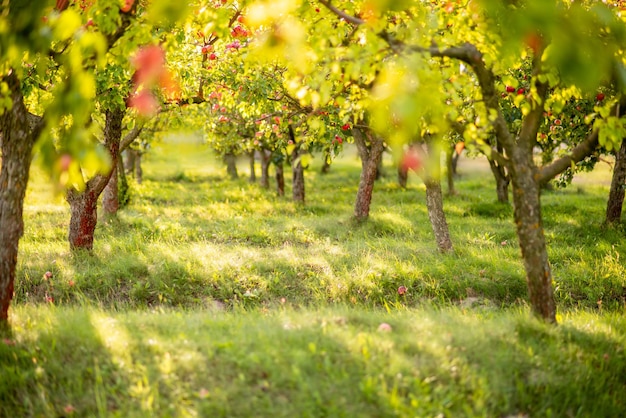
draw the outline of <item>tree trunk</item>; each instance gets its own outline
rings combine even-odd
[[[124,163],[121,154],[118,157],[117,171],[118,181],[118,200],[119,208],[126,207],[130,202],[131,194],[130,189],[124,167]]]
[[[446,151],[446,171],[447,179],[448,195],[452,196],[457,194],[455,187],[454,179],[455,173],[454,160],[454,156],[456,153],[454,147],[449,147]]]
[[[429,218],[434,234],[437,245],[440,252],[449,252],[453,250],[453,247],[445,214],[443,208],[443,198],[440,180],[440,175],[441,169],[439,148],[430,142],[427,144],[430,164],[425,170],[424,181],[426,188],[426,199]]]
[[[426,191],[426,199],[429,218],[434,234],[438,249],[442,252],[448,252],[453,250],[452,242],[449,234],[449,230],[444,211],[443,210],[443,196],[440,182],[433,179],[429,179],[425,181]]]
[[[18,252],[19,241],[23,234],[23,204],[29,177],[29,173],[32,157],[32,149],[43,128],[43,120],[39,120],[34,127],[29,122],[29,114],[24,104],[20,82],[14,71],[10,70],[9,74],[2,77],[0,81],[7,84],[13,106],[0,115],[0,144],[1,148],[0,191],[0,328],[8,328],[8,311],[13,296]]]
[[[141,184],[143,179],[142,160],[142,153],[138,151],[136,151],[135,159],[134,163],[135,173],[135,178],[138,184]]]
[[[239,178],[236,163],[236,157],[233,153],[229,152],[225,154],[223,158],[225,163],[227,167],[227,173],[231,179],[231,180],[235,180]]]
[[[271,152],[267,150],[260,150],[261,162],[261,179],[260,183],[263,188],[269,188],[269,168],[271,157]]]
[[[488,158],[489,165],[496,182],[496,186],[497,198],[499,202],[504,203],[509,203],[509,195],[508,188],[510,180],[505,168],[490,158]]]
[[[112,162],[112,170],[111,175],[103,193],[103,199],[102,203],[103,211],[105,218],[114,217],[116,216],[119,209],[119,195],[118,170],[117,157],[114,164]]]
[[[383,144],[383,150],[380,154],[377,161],[376,180],[378,180],[385,176],[383,162],[384,146],[384,142]]]
[[[70,205],[71,215],[68,238],[71,250],[81,249],[92,250],[95,230],[97,223],[97,203],[100,195],[108,183],[117,161],[122,130],[122,121],[125,111],[121,109],[106,110],[104,134],[105,145],[113,162],[113,168],[106,174],[97,174],[85,184],[85,190],[81,191],[70,189],[66,195],[66,199]]]
[[[296,146],[291,155],[292,173],[292,194],[294,202],[301,204],[305,204],[305,191],[304,170],[301,161],[300,155],[299,148]]]
[[[275,163],[275,169],[276,173],[275,174],[276,179],[277,191],[278,196],[284,196],[285,192],[284,168],[284,167],[282,162],[279,163]]]
[[[362,164],[362,168],[355,206],[354,215],[355,219],[359,221],[364,221],[369,217],[369,213],[372,197],[373,189],[376,178],[378,165],[384,148],[384,144],[382,139],[377,137],[369,131],[363,131],[354,127],[352,131]],[[370,143],[369,148],[365,141],[364,135],[367,135]]]
[[[250,171],[249,182],[252,183],[256,182],[255,160],[255,151],[251,151],[249,154],[249,165]]]
[[[516,146],[507,150],[512,161],[511,177],[513,189],[514,215],[519,242],[526,272],[531,307],[534,314],[551,323],[556,323],[556,309],[552,285],[552,276],[548,258],[546,242],[542,222],[540,206],[540,186],[538,182],[539,176],[538,170],[532,159],[532,149],[526,149]]]
[[[398,178],[398,182],[399,184],[402,188],[406,188],[408,179],[408,170],[407,168],[402,166],[402,164],[398,164],[398,170],[397,168]]]
[[[330,162],[331,160],[329,153],[325,153],[324,155],[323,164],[321,168],[321,174],[325,174],[329,173],[331,164]]]
[[[125,154],[124,167],[126,173],[134,175],[136,157],[138,153],[139,152],[133,149],[129,148],[125,150]]]
[[[619,150],[616,152],[616,156],[609,196],[607,204],[605,224],[613,224],[621,222],[621,218],[626,189],[626,139],[624,139]]]

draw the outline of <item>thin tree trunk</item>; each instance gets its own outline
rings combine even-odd
[[[142,159],[142,154],[140,151],[136,151],[135,159],[134,163],[135,173],[135,178],[138,184],[141,184],[143,180]]]
[[[227,167],[227,173],[231,179],[231,180],[235,180],[239,178],[236,163],[236,157],[233,153],[229,152],[225,154],[223,158],[225,163]]]
[[[606,212],[605,224],[613,224],[621,222],[621,218],[626,189],[626,139],[624,139],[619,150],[616,153],[615,165],[613,171],[612,179]]]
[[[297,203],[304,204],[305,200],[305,190],[304,171],[300,157],[299,152],[296,148],[292,154],[292,192],[293,200]],[[294,160],[294,156],[296,159]]]
[[[442,190],[440,182],[440,174],[441,170],[440,163],[440,153],[438,148],[430,142],[427,144],[430,164],[425,171],[424,177],[424,181],[426,188],[426,196],[427,208],[429,217],[439,251],[444,252],[449,252],[453,250],[453,247],[445,214],[443,208],[443,199]]]
[[[296,140],[295,133],[292,126],[290,125],[288,130],[289,136],[293,144],[295,145],[290,157],[291,158],[292,174],[292,194],[294,202],[301,204],[304,204],[305,200],[305,193],[304,170],[301,161],[301,155],[299,145],[297,145]]]
[[[32,149],[43,128],[43,120],[38,120],[33,127],[29,121],[30,116],[24,104],[20,81],[15,72],[11,70],[8,75],[3,76],[0,80],[7,85],[12,103],[12,107],[0,115],[0,144],[1,148],[0,191],[0,329],[8,327],[8,310],[13,297],[19,242],[24,230],[23,221],[23,204],[29,177],[29,173],[32,157]]]
[[[92,250],[95,230],[97,223],[97,203],[100,195],[108,183],[114,167],[106,174],[98,174],[88,181],[85,186],[85,190],[81,191],[74,189],[70,189],[66,195],[66,199],[70,205],[71,215],[68,238],[71,250],[81,249]],[[116,161],[119,153],[119,148],[122,130],[122,121],[125,111],[121,109],[107,110],[105,114],[105,124],[104,133],[105,143],[112,161]]]
[[[398,175],[398,181],[399,185],[403,188],[406,188],[408,179],[408,170],[407,168],[402,166],[399,162],[397,171]]]
[[[119,208],[125,207],[129,204],[131,196],[130,189],[127,178],[124,168],[124,163],[121,154],[118,157],[117,171],[118,179],[118,198]]]
[[[275,175],[277,188],[277,192],[278,196],[284,196],[285,192],[284,168],[284,167],[282,162],[274,164],[275,168]]]
[[[496,186],[497,198],[499,202],[504,203],[509,203],[509,195],[508,188],[510,181],[509,177],[506,172],[505,168],[497,163],[493,159],[488,159],[489,165],[496,182]]]
[[[249,154],[249,165],[250,171],[249,182],[252,183],[256,182],[255,160],[255,151],[251,151]]]
[[[112,165],[112,170],[111,175],[107,184],[103,192],[103,199],[102,203],[103,211],[105,218],[114,217],[116,216],[119,209],[119,192],[118,173],[118,169],[117,158]]]
[[[384,147],[383,139],[377,137],[369,131],[363,131],[354,127],[352,131],[362,164],[362,168],[358,190],[355,205],[354,216],[357,221],[365,221],[369,216],[369,214],[373,191],[378,166]],[[369,148],[365,141],[364,135],[367,135],[370,143]]]
[[[324,155],[323,164],[321,168],[321,174],[325,174],[329,173],[331,164],[330,161],[331,159],[329,153],[325,153]]]
[[[261,162],[261,179],[260,183],[263,188],[269,188],[269,168],[271,156],[271,152],[267,150],[260,150]]]
[[[133,149],[129,148],[125,150],[125,157],[124,164],[125,172],[134,176],[135,174],[134,169],[135,171],[135,164],[136,158],[138,151],[137,151]]]
[[[539,175],[538,170],[532,159],[532,149],[528,150],[515,146],[507,150],[512,161],[511,177],[513,189],[514,215],[519,242],[526,272],[530,303],[533,313],[539,317],[551,323],[556,323],[556,308],[552,284],[552,276],[548,256],[541,215]]]

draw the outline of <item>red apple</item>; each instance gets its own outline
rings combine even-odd
[[[506,92],[511,93],[515,92],[516,88],[512,86],[508,86],[507,84],[506,88]]]
[[[555,119],[554,122],[555,126],[556,124],[557,126],[562,124],[562,121],[559,119]]]
[[[399,293],[397,294],[403,295],[407,292],[407,288],[403,285],[401,286],[399,286],[397,292]]]
[[[520,88],[517,90],[517,94],[519,95],[523,95],[525,93],[525,89],[524,88]]]
[[[53,277],[53,273],[49,271],[46,271],[44,274],[44,279],[46,279],[47,280],[52,278]]]
[[[211,60],[215,60],[217,59],[217,55],[215,53],[211,53],[209,56],[210,61]]]
[[[345,131],[346,131],[350,129],[351,129],[351,128],[350,124],[347,123],[345,124],[340,128]]]
[[[130,11],[131,10],[135,0],[124,0],[124,5],[119,9],[124,13],[126,13]]]
[[[602,93],[598,93],[596,96],[597,101],[603,101],[605,97],[606,96]]]
[[[334,139],[334,143],[335,142],[339,144],[342,144],[343,140],[339,135],[335,135]]]

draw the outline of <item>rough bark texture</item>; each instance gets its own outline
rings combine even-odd
[[[116,216],[119,209],[119,193],[118,170],[118,164],[113,164],[113,167],[110,178],[104,190],[103,195],[103,199],[102,204],[103,210],[105,217],[112,217]]]
[[[269,188],[269,168],[271,157],[271,152],[267,150],[261,150],[260,154],[261,160],[261,179],[260,183],[263,188]]]
[[[249,182],[253,183],[256,182],[255,160],[255,151],[253,151],[248,154],[249,158],[249,170],[250,168]]]
[[[529,297],[533,313],[549,322],[556,323],[556,307],[553,293],[551,269],[548,259],[547,249],[542,222],[540,206],[540,185],[538,181],[538,170],[532,160],[532,151],[514,147],[511,151],[512,167],[511,178],[513,186],[514,215],[519,242],[526,272],[529,292]]]
[[[23,234],[23,203],[29,177],[32,151],[34,145],[41,132],[43,125],[43,120],[33,126],[29,123],[29,114],[24,104],[19,78],[12,71],[7,75],[1,78],[0,82],[7,82],[13,107],[0,115],[1,158],[0,181],[0,328],[8,328],[8,310],[13,296],[18,252],[19,241]]]
[[[449,230],[444,211],[443,210],[443,199],[441,186],[440,182],[432,179],[425,180],[427,208],[429,217],[439,251],[444,252],[448,252],[453,250],[452,242],[449,234]]]
[[[277,189],[277,194],[280,196],[284,196],[285,192],[284,168],[284,166],[283,165],[281,161],[281,163],[275,163],[275,174]]]
[[[623,208],[623,204],[625,196],[626,180],[626,139],[624,139],[618,152],[617,150],[615,164],[613,171],[612,179],[609,196],[607,204],[605,223],[608,224],[620,223]]]
[[[110,179],[113,169],[106,174],[98,174],[91,179],[86,183],[85,190],[81,191],[74,189],[70,189],[66,195],[66,199],[70,205],[71,217],[68,238],[71,250],[81,249],[92,250],[94,238],[94,234],[97,223],[97,204],[99,196],[103,191]],[[107,110],[105,114],[105,124],[104,133],[105,145],[113,162],[117,160],[119,150],[122,128],[122,121],[124,114],[124,110],[118,109],[113,110]]]
[[[440,154],[435,147],[429,145],[428,150],[430,157],[431,164],[425,172],[424,181],[426,188],[426,194],[427,208],[429,217],[439,251],[444,252],[448,252],[453,250],[452,242],[450,236],[445,214],[443,208],[443,198],[440,180]]]
[[[355,128],[352,131],[362,164],[362,168],[356,200],[354,214],[355,219],[359,221],[364,221],[369,217],[369,213],[372,197],[373,189],[377,174],[377,170],[382,154],[384,147],[383,139],[377,137],[369,131],[365,131]],[[366,135],[369,142],[369,148],[366,142]]]
[[[496,186],[497,198],[499,202],[504,203],[509,203],[509,191],[508,189],[510,181],[509,176],[508,176],[504,167],[499,164],[492,159],[488,159],[492,173],[494,176],[496,182]]]
[[[294,202],[301,204],[304,204],[305,200],[305,193],[304,170],[301,161],[299,151],[297,147],[292,153],[291,157],[292,165],[292,194]]]
[[[236,163],[236,156],[232,153],[226,153],[223,158],[225,163],[227,167],[227,173],[232,180],[235,180],[239,178]]]

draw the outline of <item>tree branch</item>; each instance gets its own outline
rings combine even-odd
[[[143,123],[141,126],[136,125],[136,126],[123,137],[120,143],[119,151],[120,153],[130,146],[143,130],[145,126]]]
[[[320,3],[332,12],[338,16],[346,21],[355,25],[361,25],[365,23],[365,21],[357,17],[347,14],[331,4],[330,1],[324,0],[319,0]]]
[[[586,139],[573,148],[570,153],[540,168],[538,181],[543,185],[564,171],[572,165],[577,163],[593,153],[598,146],[599,129],[594,129],[587,137]],[[611,110],[611,113],[621,117],[626,113],[626,96],[622,96],[619,102],[615,104]]]

